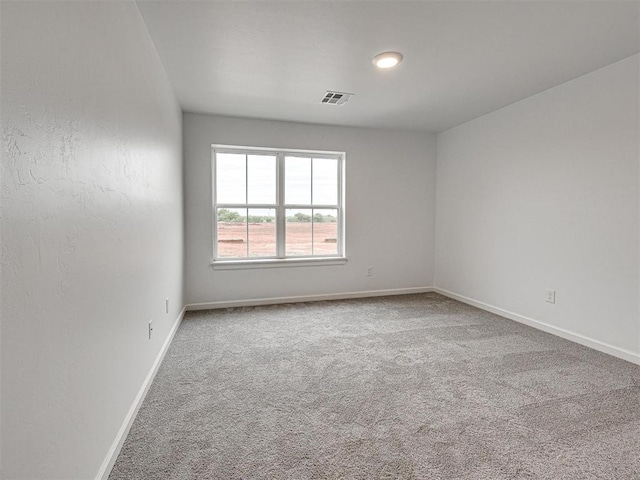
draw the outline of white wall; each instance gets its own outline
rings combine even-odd
[[[186,295],[188,304],[302,295],[325,294],[431,286],[433,279],[433,243],[435,206],[435,136],[431,134],[302,124],[212,116],[186,113],[183,122],[184,128],[186,240]],[[346,249],[349,260],[346,265],[224,271],[212,270],[211,147],[214,143],[249,146],[346,151]],[[366,277],[368,266],[374,266],[374,277]]]
[[[181,113],[167,78],[133,1],[117,2],[2,2],[2,11],[2,279],[2,479],[94,479],[161,346],[182,307],[183,231]],[[147,340],[147,321],[155,318],[155,338]],[[164,312],[164,298],[171,297],[170,314]]]
[[[638,281],[639,104],[638,54],[636,55],[439,134],[437,138],[436,286],[444,289],[622,349],[639,352]],[[557,290],[557,304],[545,303],[546,288]]]

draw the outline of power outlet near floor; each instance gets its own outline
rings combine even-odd
[[[148,323],[148,338],[150,339],[152,338],[153,326],[153,319],[150,319]]]
[[[369,266],[367,270],[367,276],[370,277],[374,276],[374,270],[372,266]]]
[[[546,302],[550,303],[555,304],[556,300],[556,294],[555,290],[547,289],[546,292]]]
[[[165,313],[168,314],[169,312],[169,297],[167,297],[165,301]]]

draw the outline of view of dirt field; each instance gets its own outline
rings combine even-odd
[[[276,223],[249,223],[247,240],[247,224],[243,222],[218,222],[218,240],[217,253],[220,258],[276,256]],[[286,256],[307,255],[324,255],[337,254],[337,224],[333,222],[286,222]]]

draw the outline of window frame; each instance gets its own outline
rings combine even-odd
[[[346,152],[262,147],[252,147],[216,144],[211,144],[212,225],[212,266],[216,269],[234,269],[324,265],[341,265],[347,262],[346,252],[345,197]],[[216,181],[217,153],[252,155],[276,155],[276,204],[231,203],[217,203]],[[267,257],[237,257],[217,258],[218,240],[217,217],[219,208],[244,208],[248,211],[253,208],[276,209],[276,255]],[[337,160],[337,205],[313,205],[313,166],[311,172],[311,196],[309,204],[285,204],[285,160],[286,156],[300,156],[304,157],[333,159]],[[286,256],[286,209],[337,209],[337,254]],[[313,212],[312,214],[312,242],[313,246]]]

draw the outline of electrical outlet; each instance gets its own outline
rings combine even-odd
[[[373,271],[374,271],[372,266],[370,266],[369,268],[368,266],[367,275],[368,277],[372,277],[374,275]]]
[[[550,303],[555,304],[555,300],[556,294],[555,290],[547,289],[546,292],[546,302]]]
[[[169,312],[169,297],[167,297],[165,301],[165,313],[168,314]]]
[[[148,323],[148,334],[150,340],[152,338],[153,326],[153,319],[150,319]]]

